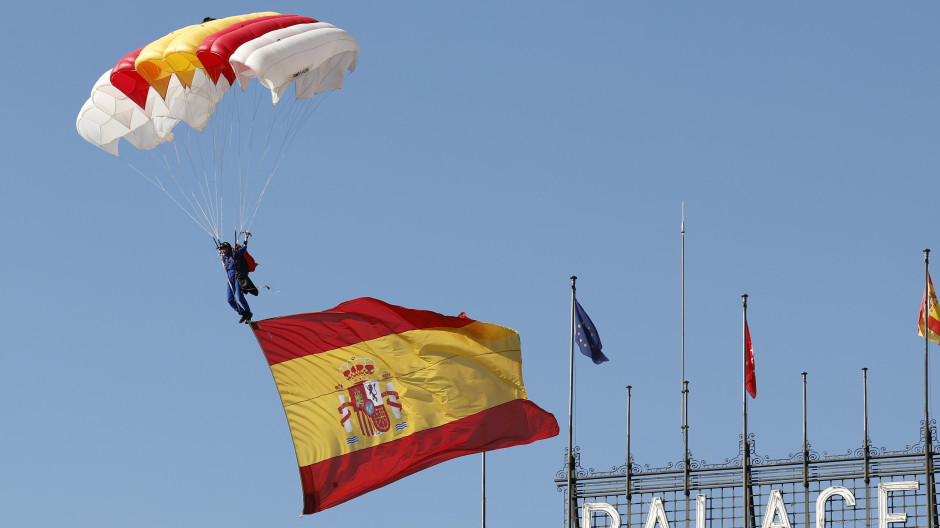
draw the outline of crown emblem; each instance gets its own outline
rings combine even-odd
[[[339,370],[349,381],[354,381],[368,377],[372,375],[375,369],[375,362],[370,358],[352,358],[342,365]]]

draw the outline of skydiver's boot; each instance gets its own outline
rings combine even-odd
[[[248,319],[249,321],[252,314],[249,312],[242,312],[241,317],[239,321],[239,323],[245,323]]]

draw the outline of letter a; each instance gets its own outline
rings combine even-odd
[[[778,488],[771,491],[765,514],[761,528],[791,528],[788,516],[781,492]],[[774,521],[775,516],[779,517],[780,521]]]
[[[651,500],[647,521],[644,528],[654,528],[658,524],[664,528],[670,528],[666,516],[662,500],[660,497],[655,497]]]

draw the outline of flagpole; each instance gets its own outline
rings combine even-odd
[[[864,457],[864,480],[866,492],[866,511],[865,516],[866,520],[871,520],[871,493],[870,480],[871,460],[869,430],[868,407],[867,372],[868,367],[862,367],[863,381],[863,433],[864,437],[863,441]]]
[[[684,468],[683,483],[683,487],[685,492],[686,520],[686,524],[688,525],[689,494],[691,493],[689,486],[689,481],[691,477],[689,470],[689,382],[685,378],[685,202],[682,202],[682,224],[680,224],[680,230],[682,233],[682,460]]]
[[[632,385],[626,386],[627,392],[627,398],[626,421],[627,428],[626,441],[626,454],[625,477],[625,489],[627,501],[627,517],[630,518],[630,513],[632,494],[632,484],[631,480],[632,472],[632,460],[630,436],[631,432],[631,425]]]
[[[689,495],[691,494],[690,485],[691,476],[689,466],[689,382],[685,378],[685,202],[682,202],[682,223],[680,227],[682,234],[682,437],[683,487],[685,492],[686,526],[688,526]]]
[[[742,446],[743,494],[743,506],[744,528],[751,528],[751,508],[749,464],[750,452],[748,439],[747,418],[747,346],[746,342],[747,326],[747,294],[742,294],[743,304],[743,315],[742,338],[743,347],[742,375],[743,429]]]
[[[929,415],[929,340],[930,298],[929,257],[930,249],[924,249],[925,275],[925,282],[923,308],[924,320],[924,433],[925,469],[927,479],[928,501],[928,527],[933,528],[937,526],[936,494],[933,458],[933,446]]]
[[[485,451],[481,453],[481,465],[482,475],[481,479],[482,485],[482,505],[481,518],[482,528],[486,528],[486,468]]]
[[[803,428],[802,432],[803,444],[802,450],[803,456],[803,468],[804,504],[804,522],[805,526],[810,526],[810,508],[809,489],[810,485],[809,476],[809,462],[810,458],[808,436],[807,403],[807,372],[801,372],[802,378],[802,394],[803,406],[802,410],[803,418]]]
[[[684,216],[684,202],[682,202],[682,218],[680,227],[681,235],[681,379],[682,400],[681,407],[682,432],[685,432],[687,427],[686,418],[685,384],[686,380],[684,366],[685,368],[685,239]]]
[[[573,393],[574,377],[574,349],[576,298],[576,276],[572,275],[570,278],[571,282],[571,306],[570,363],[568,423],[568,457],[567,464],[568,468],[567,475],[568,507],[568,528],[574,528],[578,526],[578,517],[576,495],[574,488],[574,471],[573,438],[573,413],[574,407],[573,403],[574,399]]]

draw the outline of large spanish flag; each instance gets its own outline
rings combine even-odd
[[[359,298],[325,311],[273,318],[252,323],[252,327],[271,369],[285,409],[299,464],[304,497],[303,513],[309,514],[329,508],[428,467],[459,456],[523,444],[558,435],[556,418],[527,399],[522,377],[520,339],[515,330],[469,319],[391,305],[373,298]]]

